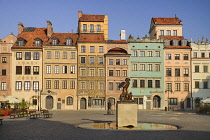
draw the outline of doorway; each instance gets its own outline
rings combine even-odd
[[[85,98],[81,98],[80,103],[80,109],[86,109],[86,99]]]
[[[154,95],[153,102],[153,108],[160,108],[160,101],[161,101],[160,97],[156,95],[155,97]]]
[[[51,96],[47,96],[46,99],[46,109],[53,109],[53,97]]]

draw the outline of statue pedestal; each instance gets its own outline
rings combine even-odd
[[[137,127],[137,104],[133,101],[119,101],[117,102],[116,113],[116,124],[118,128],[127,127]]]

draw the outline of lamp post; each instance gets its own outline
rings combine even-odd
[[[35,92],[38,92],[38,111],[42,110],[41,109],[41,94],[42,90],[35,90]]]

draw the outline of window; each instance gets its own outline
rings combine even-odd
[[[93,105],[102,105],[102,99],[93,99]]]
[[[104,90],[104,83],[103,82],[99,82],[99,88],[98,86],[99,90]]]
[[[71,80],[70,83],[70,89],[75,89],[75,81]]]
[[[208,72],[208,66],[204,66],[203,68],[203,72]]]
[[[39,60],[39,52],[34,52],[33,55],[33,60]]]
[[[63,59],[67,59],[68,53],[65,51],[63,51]]]
[[[180,69],[179,68],[175,68],[175,76],[178,76],[179,78],[180,74]]]
[[[25,81],[24,84],[24,90],[30,90],[30,81]]]
[[[137,80],[135,79],[133,79],[132,83],[133,81],[132,86],[133,87],[137,87]]]
[[[104,52],[103,47],[104,46],[99,46],[99,53],[103,53]]]
[[[180,40],[174,39],[173,42],[173,46],[178,46],[178,41]]]
[[[189,91],[189,84],[188,83],[184,83],[184,91]]]
[[[175,91],[180,91],[180,83],[175,83]]]
[[[16,88],[14,89],[18,90],[22,90],[22,82],[20,81],[16,81]]]
[[[160,52],[159,51],[155,51],[155,57],[160,57]]]
[[[31,74],[31,66],[25,66],[25,74]]]
[[[188,54],[184,54],[184,60],[188,60]]]
[[[116,70],[116,76],[118,76],[119,78],[120,74],[120,70]]]
[[[63,80],[62,83],[62,89],[67,89],[67,80]]]
[[[95,73],[94,69],[90,69],[89,72],[89,76],[93,77],[94,75],[95,77]]]
[[[113,76],[113,70],[109,70],[109,76]]]
[[[33,66],[33,75],[38,75],[39,73],[39,66]]]
[[[127,70],[123,70],[123,76],[126,77],[127,75]]]
[[[152,84],[152,80],[148,80],[148,88],[152,88],[153,87]]]
[[[63,74],[67,74],[67,66],[63,66],[63,71],[62,69],[63,73]]]
[[[203,89],[208,89],[208,81],[204,81],[203,84]]]
[[[70,57],[71,59],[75,59],[76,57],[75,58],[76,54],[75,52],[71,52],[71,56]]]
[[[35,40],[35,46],[41,46],[41,41],[39,40]]]
[[[29,52],[25,52],[25,60],[31,60],[31,53]]]
[[[177,98],[169,98],[169,102],[168,100],[169,103],[167,104],[172,105],[177,105]]]
[[[173,36],[177,36],[177,30],[173,30]]]
[[[37,105],[37,99],[32,99],[32,105]]]
[[[6,69],[2,69],[2,75],[5,76],[6,74]]]
[[[16,60],[22,60],[22,52],[17,52],[16,55]]]
[[[104,76],[104,70],[103,69],[99,69],[99,76],[102,77]]]
[[[175,60],[180,60],[180,54],[175,54]]]
[[[116,59],[116,65],[120,65],[120,59]]]
[[[90,57],[90,64],[94,64],[94,57]]]
[[[81,76],[84,77],[86,76],[86,70],[85,69],[81,69]]]
[[[201,57],[204,58],[205,58],[205,53],[201,53]]]
[[[152,71],[152,64],[148,64],[148,71]]]
[[[33,84],[33,90],[39,90],[39,81],[34,81]]]
[[[145,51],[140,51],[140,57],[145,57]]]
[[[145,88],[145,80],[140,80],[140,88]]]
[[[22,66],[16,66],[16,74],[22,74]]]
[[[55,80],[54,83],[54,89],[59,89],[59,80]]]
[[[71,65],[73,66],[70,66],[70,72],[71,74],[75,74],[75,66]]]
[[[95,47],[94,46],[90,46],[90,53],[94,53]]]
[[[113,82],[109,82],[109,90],[113,90]]]
[[[166,76],[171,76],[171,68],[166,68]]]
[[[170,46],[170,40],[169,39],[165,39],[164,42],[165,47],[166,46]]]
[[[51,51],[47,51],[47,59],[51,59],[52,56]]]
[[[152,57],[152,51],[148,51],[148,57]]]
[[[72,40],[69,38],[67,38],[66,41],[66,45],[70,46],[71,44],[72,46]]]
[[[82,64],[86,63],[85,60],[86,62],[85,57],[81,57],[81,62]]]
[[[160,71],[160,64],[155,64],[155,71]]]
[[[51,74],[51,65],[47,65],[46,68],[46,72],[47,74]]]
[[[193,57],[196,58],[197,58],[197,52],[193,52]]]
[[[199,81],[195,81],[195,88],[199,88]]]
[[[133,71],[137,71],[137,64],[133,64]]]
[[[57,45],[58,44],[58,40],[55,38],[53,39],[52,40],[52,45]]]
[[[171,54],[166,54],[166,60],[171,60]]]
[[[140,71],[145,71],[145,64],[140,64]]]
[[[87,24],[83,24],[83,31],[87,31]]]
[[[59,65],[55,65],[54,73],[57,74],[59,74]]]
[[[81,46],[81,53],[85,53],[86,51],[86,46]]]
[[[71,97],[67,97],[67,102],[66,100],[67,105],[73,105],[73,98]]]
[[[195,67],[195,72],[199,72],[199,66],[197,64]]]
[[[101,30],[101,26],[102,25],[98,24],[97,23],[96,30],[100,32]]]
[[[123,59],[123,65],[127,65],[127,59]]]
[[[189,75],[189,69],[184,68],[184,72],[182,73],[184,73],[184,77],[188,77]]]
[[[171,31],[170,30],[166,30],[166,36],[171,36]]]
[[[155,80],[155,88],[160,88],[160,80]]]
[[[119,87],[120,83],[118,82],[116,82],[116,91],[119,91],[121,89]]]
[[[99,57],[99,64],[103,64],[103,57]]]
[[[1,90],[6,90],[6,82],[2,82],[1,85]]]
[[[94,24],[90,24],[90,32],[94,32]]]
[[[59,51],[55,51],[55,59],[59,59],[60,57],[60,52]]]
[[[90,90],[94,90],[94,82],[89,82]]]
[[[47,80],[46,83],[46,89],[51,89],[51,80]]]
[[[109,65],[113,65],[113,59],[109,59]]]
[[[137,51],[135,49],[133,52],[133,56],[138,56],[137,53]]]
[[[164,36],[164,30],[160,30],[160,36]]]
[[[2,57],[2,63],[6,63],[6,57]]]
[[[24,46],[24,42],[25,41],[21,40],[19,41],[18,42],[19,47],[20,46]]]
[[[168,91],[172,91],[172,83],[167,83],[166,86],[166,90]]]

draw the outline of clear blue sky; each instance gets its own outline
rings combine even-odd
[[[83,11],[84,14],[101,14],[109,16],[109,39],[119,39],[120,30],[125,29],[126,31],[126,39],[131,33],[135,38],[139,36],[141,38],[147,34],[148,34],[150,22],[152,17],[174,17],[175,15],[181,19],[183,23],[183,36],[189,40],[191,36],[194,41],[202,37],[210,39],[210,0],[0,0],[0,11],[1,15],[0,26],[0,39],[3,38],[12,32],[16,35],[18,30],[17,26],[18,22],[22,22],[25,27],[46,27],[47,25],[46,21],[48,20],[52,22],[54,30],[54,32],[66,33],[69,32],[77,32],[77,21],[78,11]]]

